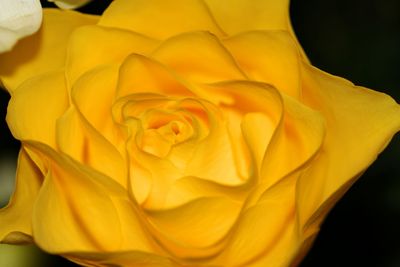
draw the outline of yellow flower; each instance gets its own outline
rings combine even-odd
[[[159,0],[115,0],[100,18],[69,11],[45,10],[42,31],[19,43],[12,52],[0,55],[0,79],[12,96],[8,108],[7,121],[14,136],[22,142],[18,166],[16,191],[8,206],[0,211],[0,241],[7,243],[34,242],[47,252],[59,254],[85,266],[291,266],[297,264],[310,246],[327,211],[373,161],[400,128],[400,107],[387,95],[354,85],[348,81],[325,73],[310,65],[292,33],[288,15],[288,1],[206,0],[169,1]]]

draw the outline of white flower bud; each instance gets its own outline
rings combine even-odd
[[[39,0],[0,0],[0,52],[10,51],[18,40],[37,31],[41,25],[42,17],[42,8]]]

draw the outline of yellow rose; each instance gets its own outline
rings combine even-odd
[[[354,85],[346,80],[325,73],[310,65],[292,33],[288,16],[288,1],[206,0],[169,1],[157,0],[115,0],[100,18],[69,11],[45,10],[42,30],[18,44],[12,52],[0,56],[0,79],[12,96],[8,109],[7,121],[14,136],[22,142],[18,166],[16,191],[8,206],[0,211],[0,241],[7,243],[33,242],[46,251],[60,255],[85,266],[292,266],[297,264],[310,246],[327,211],[373,161],[400,128],[400,107],[387,95]]]

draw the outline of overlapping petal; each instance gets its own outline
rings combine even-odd
[[[93,24],[97,22],[97,16],[87,15],[71,11],[61,11],[54,9],[45,9],[43,15],[43,23],[41,29],[35,34],[20,41],[12,51],[0,55],[0,80],[9,91],[15,90],[21,83],[29,78],[48,72],[63,70],[65,65],[66,53],[66,48],[70,34],[76,28],[83,25]]]
[[[347,80],[330,75],[310,66],[304,62],[302,66],[303,88],[303,100],[306,104],[324,115],[328,131],[321,150],[318,157],[299,181],[297,191],[298,208],[301,222],[306,227],[316,228],[329,209],[367,167],[375,160],[377,156],[386,146],[394,134],[400,130],[400,107],[392,98],[384,94],[364,88],[355,86]]]
[[[0,211],[1,224],[0,241],[15,243],[34,240],[44,250],[60,254],[80,264],[90,266],[287,266],[297,263],[312,242],[327,211],[387,144],[394,133],[400,130],[400,108],[390,97],[353,85],[345,80],[330,76],[310,66],[295,38],[289,20],[289,0],[190,0],[184,1],[140,0],[114,0],[97,25],[98,17],[46,9],[43,30],[19,43],[13,52],[0,55],[0,80],[12,94],[7,117],[12,134],[23,142],[19,163],[16,191],[8,206]]]
[[[207,6],[202,0],[188,0],[184,2],[176,1],[150,0],[119,0],[112,3],[102,16],[99,25],[108,27],[112,27],[129,30],[135,32],[141,33],[153,38],[164,39],[184,32],[195,31],[202,31],[206,30],[221,36],[223,33],[215,22]]]
[[[268,83],[272,85],[280,91],[290,96],[297,98],[301,97],[301,84],[299,59],[300,55],[299,50],[294,41],[288,33],[284,31],[249,31],[223,40],[223,43],[232,54],[241,68],[248,76],[252,80],[260,81]]]
[[[56,147],[56,138],[55,127],[57,119],[65,112],[69,104],[68,96],[63,71],[42,74],[26,81],[17,89],[12,92],[12,96],[9,105],[6,119],[10,129],[14,137],[20,140],[34,140],[48,145],[54,148]]]
[[[1,224],[0,233],[0,242],[9,243],[26,243],[31,242],[33,237],[31,220],[33,207],[37,198],[43,180],[43,176],[30,158],[25,150],[22,148],[19,155],[17,171],[15,191],[7,206],[1,209],[0,210],[0,220]]]
[[[241,70],[232,56],[220,42],[218,38],[208,32],[200,31],[202,32],[193,32],[181,34],[173,37],[165,41],[152,53],[152,57],[174,70],[181,75],[188,79],[203,83],[209,83],[228,80],[242,80],[247,78],[243,71]]]
[[[139,219],[140,215],[134,205],[130,201],[125,189],[113,180],[74,161],[70,158],[60,154],[48,147],[39,143],[27,142],[29,149],[41,154],[45,158],[48,165],[48,171],[34,207],[33,216],[33,231],[35,235],[35,241],[39,246],[47,251],[55,253],[63,253],[79,251],[88,252],[118,250],[139,250],[145,252],[153,252],[153,244],[148,238]]]
[[[112,28],[102,27],[95,25],[81,27],[72,33],[68,43],[66,65],[66,72],[69,83],[72,86],[75,81],[85,72],[97,67],[109,64],[120,64],[129,54],[134,53],[145,55],[151,52],[159,43],[155,40],[130,31]],[[96,44],[96,49],[94,49],[93,44]],[[113,51],[111,54],[109,51]]]

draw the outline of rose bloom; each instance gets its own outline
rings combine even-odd
[[[311,66],[292,32],[288,15],[288,1],[206,0],[169,1],[157,0],[115,0],[101,17],[51,9],[45,10],[43,26],[38,33],[21,41],[11,52],[0,55],[0,79],[12,96],[8,108],[7,121],[12,133],[23,144],[19,155],[16,189],[8,205],[0,211],[0,241],[12,244],[33,242],[47,252],[61,255],[84,266],[296,266],[311,245],[330,208],[374,160],[400,128],[400,106],[387,95],[354,85],[348,81],[328,74]]]

